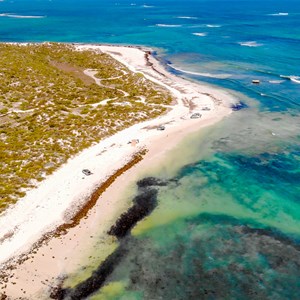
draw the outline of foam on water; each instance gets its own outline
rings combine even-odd
[[[249,47],[259,47],[263,45],[264,44],[261,44],[255,41],[248,41],[246,42],[238,42],[239,45]]]
[[[280,84],[284,82],[284,80],[269,80],[269,83],[276,84]]]
[[[285,12],[284,12],[281,12],[277,13],[267,14],[270,16],[287,16],[290,14]]]
[[[284,75],[280,75],[281,78],[289,79],[291,81],[295,83],[300,83],[300,76],[294,76],[292,75],[288,76]]]
[[[156,24],[157,27],[161,27],[174,28],[182,27],[182,25],[172,24]]]
[[[156,6],[148,5],[142,5],[143,8],[154,8]]]
[[[194,20],[199,19],[197,17],[185,16],[179,16],[175,18],[182,19],[189,19]]]
[[[169,65],[167,66],[177,71],[187,74],[193,75],[206,77],[215,78],[223,79],[228,78],[232,76],[231,74],[222,74],[204,73],[191,71],[183,70],[179,68],[172,65]]]
[[[7,13],[1,13],[0,16],[1,17],[15,18],[26,19],[37,19],[46,18],[46,16],[40,16],[26,15],[22,15]]]
[[[191,33],[196,36],[201,36],[202,37],[207,36],[207,33],[203,32],[202,33],[198,32],[194,32],[196,33]]]
[[[291,75],[290,80],[296,83],[300,84],[300,77],[298,76],[292,76]]]
[[[223,27],[221,25],[213,24],[206,24],[206,27],[211,28],[216,28]]]

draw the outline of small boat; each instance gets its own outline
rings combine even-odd
[[[260,84],[260,80],[255,79],[251,81],[253,82],[251,83],[256,84]]]

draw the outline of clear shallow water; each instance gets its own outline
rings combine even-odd
[[[173,72],[191,78],[231,89],[239,93],[240,100],[246,103],[248,108],[237,112],[216,126],[192,138],[192,145],[195,150],[188,164],[168,172],[172,159],[154,172],[150,171],[146,174],[168,181],[169,185],[157,187],[157,206],[150,216],[139,223],[121,243],[128,250],[101,290],[92,299],[297,299],[300,292],[300,271],[299,239],[300,235],[299,164],[300,157],[299,138],[300,121],[299,115],[300,86],[296,79],[300,74],[300,1],[253,1],[215,0],[211,1],[191,0],[182,2],[166,0],[154,1],[72,1],[16,0],[12,2],[6,0],[0,3],[0,40],[8,42],[47,41],[134,44],[152,46]],[[180,152],[191,146],[191,140],[172,154],[180,161]],[[261,85],[252,85],[252,79],[261,79]],[[279,75],[296,76],[294,81]]]

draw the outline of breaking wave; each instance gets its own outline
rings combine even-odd
[[[284,80],[269,80],[269,83],[275,84],[279,84],[284,82]]]
[[[217,28],[221,27],[221,25],[213,24],[206,24],[206,27],[213,28]]]
[[[300,84],[300,76],[292,76],[294,75],[288,76],[284,75],[280,75],[281,78],[283,78],[291,80],[293,82]]]
[[[185,16],[179,16],[175,18],[182,19],[199,19],[197,17]]]
[[[242,46],[253,47],[259,47],[263,45],[263,44],[258,43],[255,41],[249,41],[245,42],[238,42],[238,44]]]
[[[1,17],[17,18],[32,19],[39,19],[47,17],[45,16],[41,16],[25,15],[12,14],[8,13],[1,13],[0,16]]]
[[[270,16],[288,16],[289,14],[290,13],[282,12],[278,12],[280,13],[267,14]]]
[[[188,74],[200,76],[212,78],[225,79],[231,77],[231,74],[220,74],[204,73],[196,72],[183,70],[179,68],[169,65],[167,66],[177,71]]]
[[[196,36],[201,36],[202,37],[207,36],[207,33],[202,33],[198,32],[198,34],[197,32],[193,33],[192,34]]]
[[[182,27],[182,25],[168,24],[156,24],[157,27],[167,27],[171,28]]]

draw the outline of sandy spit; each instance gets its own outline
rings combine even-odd
[[[16,204],[0,216],[0,280],[0,295],[6,295],[13,299],[20,297],[24,299],[43,299],[44,292],[54,285],[58,277],[72,272],[78,268],[86,250],[94,243],[94,232],[106,232],[126,207],[127,204],[120,201],[118,196],[125,190],[127,183],[135,179],[138,172],[162,158],[188,134],[206,126],[214,124],[232,112],[231,105],[237,102],[228,92],[204,85],[197,84],[168,73],[160,63],[151,55],[150,50],[137,47],[102,45],[79,45],[75,45],[78,51],[87,49],[107,53],[128,67],[131,71],[143,73],[146,78],[167,88],[173,95],[176,101],[170,108],[167,113],[155,119],[137,124],[114,135],[83,151],[70,160],[58,170],[40,183],[38,187],[30,191]],[[144,150],[148,151],[142,160],[133,164],[131,168],[120,173],[109,186],[100,196],[88,213],[63,235],[49,239],[34,249],[33,245],[49,232],[54,232],[60,226],[69,222],[74,215],[79,211],[90,198],[92,193],[117,172],[130,162],[134,156]],[[201,113],[202,117],[198,119],[190,119],[192,113]],[[82,169],[89,169],[93,174],[87,177],[82,173]],[[165,131],[156,130],[159,125],[165,125]],[[27,257],[21,262],[17,263],[20,257]],[[203,110],[206,106],[210,110]],[[13,266],[11,271],[8,266]]]

